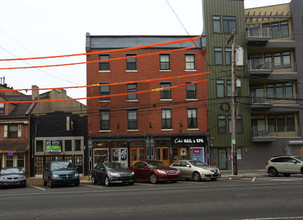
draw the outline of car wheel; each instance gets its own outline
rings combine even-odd
[[[91,182],[92,184],[96,184],[97,183],[94,176],[91,177]]]
[[[43,182],[43,186],[47,186],[47,183],[44,179]]]
[[[106,176],[104,182],[105,187],[106,186],[110,186],[110,181],[108,177],[109,176]]]
[[[218,179],[216,178],[211,178],[211,181],[216,181]]]
[[[276,177],[278,175],[278,171],[274,168],[270,168],[268,171],[269,176],[274,177]]]
[[[193,180],[197,182],[201,180],[201,177],[199,173],[198,172],[194,172],[192,176]]]
[[[157,178],[155,174],[151,174],[150,177],[150,182],[153,184],[157,183]]]
[[[288,177],[292,174],[286,173],[284,174],[283,175],[283,176]]]
[[[78,182],[73,184],[75,185],[73,186],[79,186],[81,184]]]

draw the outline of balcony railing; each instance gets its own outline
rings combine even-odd
[[[261,28],[263,29],[257,28],[248,28],[247,31],[247,38],[258,38],[263,39],[261,38],[267,39],[271,37],[270,28]]]
[[[250,74],[255,75],[262,75],[267,76],[271,74],[273,70],[272,69],[272,63],[267,61],[268,62],[263,62],[263,59],[250,59],[249,62],[249,70]]]
[[[253,134],[251,135],[254,137],[273,137],[275,136],[274,131],[275,127],[273,126],[268,126],[266,129],[265,126],[259,127],[261,126],[253,126],[252,129]]]

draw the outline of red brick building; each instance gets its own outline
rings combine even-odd
[[[207,109],[207,92],[206,83],[188,84],[206,79],[206,75],[199,75],[180,78],[175,77],[206,72],[205,57],[205,39],[201,38],[197,40],[143,49],[128,49],[117,52],[109,51],[114,49],[128,48],[173,41],[191,38],[188,36],[92,36],[88,33],[86,37],[86,52],[91,52],[108,50],[108,52],[87,55],[87,61],[106,60],[103,62],[87,63],[87,84],[105,84],[105,86],[95,86],[87,88],[87,98],[107,95],[124,94],[119,96],[87,99],[88,131],[90,154],[90,169],[100,160],[119,161],[131,166],[135,162],[141,160],[160,160],[168,164],[177,159],[198,158],[208,163],[208,132]],[[196,48],[176,51],[172,50],[196,46]],[[155,92],[140,93],[141,91],[155,90]],[[157,88],[165,88],[173,87],[169,89],[157,90]],[[154,53],[154,55],[146,56],[141,55]],[[118,85],[110,85],[114,83],[125,83]],[[151,79],[159,79],[154,81],[145,81]],[[181,87],[172,88],[177,85]],[[128,55],[131,58],[125,59]]]

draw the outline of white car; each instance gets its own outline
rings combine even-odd
[[[274,177],[280,174],[284,174],[283,175],[288,177],[292,174],[303,174],[303,157],[299,156],[278,156],[271,158],[266,164],[265,169],[266,167],[266,172],[270,175],[268,176]]]
[[[179,160],[170,165],[172,166],[171,167],[177,168],[180,172],[181,174],[181,178],[188,179],[192,179],[195,181],[199,181],[202,179],[209,179],[213,181],[222,176],[219,169],[215,167],[205,164],[201,161],[197,160]]]

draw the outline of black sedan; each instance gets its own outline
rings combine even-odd
[[[0,171],[0,186],[19,186],[26,187],[26,177],[24,171],[23,172],[22,168],[16,167],[5,167],[7,168],[2,168]]]
[[[134,184],[134,172],[132,171],[127,167],[123,164],[118,162],[106,162],[98,164],[97,164],[95,168],[91,172],[91,178],[92,184],[96,184],[98,182],[104,183],[107,187],[108,186],[112,184],[121,184],[123,183]]]

